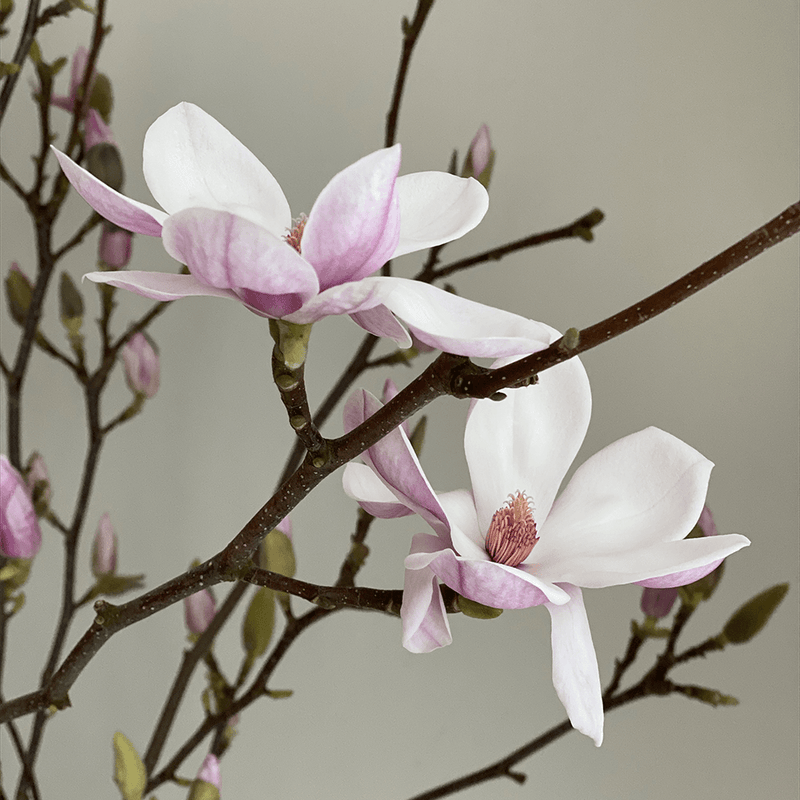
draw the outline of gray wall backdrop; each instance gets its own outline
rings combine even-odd
[[[463,151],[481,122],[489,123],[498,153],[489,214],[477,230],[445,250],[446,261],[571,221],[596,205],[608,214],[593,243],[562,241],[456,276],[459,293],[563,328],[591,324],[664,285],[723,249],[798,199],[798,2],[757,3],[742,0],[492,2],[439,0],[415,54],[401,115],[402,172],[445,168],[454,145]],[[585,357],[596,409],[580,460],[625,434],[656,424],[690,443],[716,463],[708,498],[721,532],[744,532],[754,545],[730,559],[724,583],[686,632],[686,645],[717,632],[735,606],[770,584],[789,580],[793,587],[776,618],[756,641],[684,668],[676,677],[736,695],[742,705],[717,710],[679,698],[644,701],[609,715],[602,749],[573,733],[522,766],[530,778],[523,788],[504,780],[463,793],[464,798],[557,798],[796,797],[798,789],[798,239],[783,244],[667,314]],[[236,742],[222,764],[225,798],[405,798],[503,755],[565,716],[550,683],[549,615],[535,609],[507,613],[492,623],[453,619],[454,645],[420,657],[402,650],[398,622],[376,614],[340,613],[300,638],[274,677],[274,688],[293,688],[293,699],[263,702],[244,715]],[[332,174],[380,145],[400,45],[399,18],[414,11],[412,0],[284,3],[138,0],[109,7],[113,32],[99,64],[115,84],[113,125],[127,168],[126,194],[152,203],[141,174],[141,141],[150,122],[180,100],[196,102],[246,143],[279,179],[295,212],[306,210]],[[178,301],[151,329],[162,356],[162,389],[143,414],[110,439],[90,508],[81,586],[89,586],[89,546],[96,519],[109,510],[121,540],[121,572],[146,572],[150,588],[217,551],[269,496],[292,439],[268,371],[270,344],[266,322],[233,303],[207,298]],[[52,720],[40,761],[45,798],[113,798],[111,736],[118,728],[143,749],[185,645],[182,608],[178,606],[113,638],[71,691],[73,707]],[[24,449],[41,449],[52,472],[55,508],[69,516],[85,439],[80,392],[55,364],[37,353],[27,388]],[[32,689],[52,632],[61,561],[58,534],[46,529],[24,611],[11,629],[5,696]],[[329,583],[347,546],[355,511],[335,475],[293,513],[300,578]],[[466,405],[448,398],[432,406],[424,462],[436,487],[466,487],[461,442]],[[639,589],[624,587],[585,594],[604,682],[626,642],[629,620],[638,615]],[[362,335],[348,319],[327,319],[315,328],[307,371],[312,402],[318,402]],[[375,525],[363,583],[398,588],[410,537],[424,526],[411,520]],[[25,76],[3,131],[3,159],[27,180],[34,120]],[[13,258],[32,269],[31,228],[12,195],[3,188],[3,272]],[[40,42],[48,58],[69,53],[89,36],[90,17],[78,13],[48,29]],[[158,241],[135,238],[133,269],[173,269]],[[172,752],[201,718],[198,677],[168,748]],[[95,240],[65,265],[76,277],[94,267]],[[239,660],[237,628],[216,649],[231,673]],[[103,406],[108,419],[129,399],[119,375]],[[118,324],[143,311],[147,301],[121,292]],[[65,236],[87,211],[78,197],[71,200],[62,230]],[[413,275],[420,259],[412,255],[396,263],[397,274]],[[3,318],[3,351],[14,348],[17,330]],[[49,303],[46,329],[60,338],[55,302]],[[375,372],[362,383],[377,392],[387,374]],[[92,619],[87,609],[72,632],[73,643]],[[183,789],[161,788],[159,800],[184,797]],[[398,367],[393,376],[403,386],[415,372]],[[192,777],[204,753],[197,751],[184,772]],[[14,773],[4,731],[4,768]],[[338,413],[326,431],[342,431]]]

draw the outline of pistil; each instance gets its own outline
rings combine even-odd
[[[534,520],[530,502],[523,492],[511,493],[506,503],[494,513],[486,536],[485,547],[487,553],[493,561],[515,567],[527,558],[538,540],[536,525]]]

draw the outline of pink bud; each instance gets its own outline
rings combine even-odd
[[[214,755],[209,753],[205,758],[197,775],[197,780],[203,781],[212,785],[218,789],[221,789],[221,776],[219,759]]]
[[[116,226],[111,223],[105,222],[102,229],[99,246],[99,260],[106,267],[114,269],[121,269],[126,267],[130,261],[132,249],[132,233]]]
[[[678,596],[678,591],[677,587],[671,587],[669,588],[644,588],[642,594],[640,606],[643,613],[648,616],[658,619],[662,618],[668,615],[674,603]]]
[[[93,542],[91,557],[91,567],[93,574],[97,577],[103,574],[115,574],[117,558],[117,538],[108,513],[104,513],[100,519]]]
[[[85,122],[85,131],[84,138],[85,148],[87,151],[97,144],[104,143],[113,144],[116,148],[117,144],[110,127],[104,121],[99,113],[94,109],[89,109],[86,115]]]
[[[89,53],[87,47],[79,46],[72,57],[69,94],[65,96],[52,95],[51,104],[68,111],[71,113],[74,109],[75,104],[78,92],[82,84],[85,75]],[[94,82],[94,77],[93,75],[88,87],[88,93],[91,94],[92,86]]]
[[[491,153],[491,141],[488,126],[484,123],[477,132],[470,145],[469,151],[471,155],[473,173],[476,177],[482,174],[488,165]]]
[[[6,455],[1,455],[0,460],[0,555],[11,558],[33,558],[41,547],[41,533],[31,498],[23,478],[11,464]]]
[[[184,600],[185,621],[186,626],[190,633],[198,635],[202,634],[206,629],[212,620],[216,613],[214,597],[209,590],[205,589],[197,592],[191,595]]]
[[[154,347],[145,335],[140,332],[135,334],[123,348],[122,351],[126,380],[130,388],[134,393],[143,395],[148,398],[152,398],[159,388],[160,368],[159,358]]]
[[[704,536],[713,536],[717,535],[717,528],[713,518],[713,516],[708,506],[704,506],[697,524]]]

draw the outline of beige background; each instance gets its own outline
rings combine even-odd
[[[655,290],[720,251],[798,199],[798,4],[789,0],[672,2],[441,2],[433,10],[414,58],[399,127],[404,172],[445,168],[453,146],[463,151],[481,122],[489,123],[498,153],[489,213],[480,228],[443,251],[446,261],[570,221],[597,205],[608,214],[594,243],[560,242],[457,276],[459,293],[565,328],[590,324]],[[733,693],[742,705],[718,710],[677,698],[648,700],[610,714],[602,749],[575,733],[521,766],[530,777],[523,789],[505,780],[465,792],[464,798],[619,798],[798,796],[798,239],[785,243],[652,323],[584,357],[596,403],[593,421],[579,461],[615,439],[653,423],[679,436],[716,462],[708,499],[722,532],[744,532],[754,546],[730,558],[724,583],[686,632],[686,646],[717,632],[735,606],[770,584],[790,580],[793,589],[772,623],[756,641],[683,668],[675,678]],[[294,698],[249,709],[223,765],[224,798],[405,798],[503,755],[564,717],[550,681],[549,620],[543,609],[507,613],[493,623],[453,619],[454,645],[424,657],[402,650],[398,622],[373,614],[341,613],[303,634],[275,675],[272,688],[294,688]],[[126,162],[128,195],[151,202],[141,175],[141,141],[150,122],[179,100],[195,101],[244,141],[280,180],[295,213],[306,210],[332,174],[380,145],[400,45],[399,18],[414,11],[412,0],[290,3],[138,0],[110,5],[113,33],[99,63],[115,87],[114,129]],[[96,520],[108,509],[121,539],[121,572],[146,572],[150,588],[218,550],[268,497],[292,438],[268,374],[270,342],[265,322],[232,303],[211,299],[178,301],[151,329],[162,353],[162,389],[143,414],[109,441],[91,505],[79,589],[89,586],[88,547]],[[118,728],[143,750],[185,644],[182,611],[178,606],[113,638],[73,687],[73,708],[52,720],[39,764],[43,798],[116,798],[111,781],[111,736]],[[58,367],[38,354],[27,387],[24,450],[41,449],[53,474],[55,508],[70,515],[84,439],[80,393]],[[47,529],[24,612],[11,628],[5,694],[31,690],[52,632],[60,564],[59,536]],[[354,524],[354,506],[343,497],[337,474],[293,514],[301,578],[326,583],[332,580]],[[446,399],[432,406],[424,462],[437,488],[467,486],[460,443],[466,404]],[[604,682],[638,612],[638,588],[586,592],[586,600]],[[308,367],[311,401],[317,403],[362,335],[347,319],[328,319],[316,326]],[[375,525],[364,584],[398,588],[411,535],[423,526],[411,520]],[[3,160],[26,181],[34,126],[26,74],[3,130]],[[13,258],[32,270],[31,230],[15,199],[3,188],[2,271]],[[41,43],[47,58],[69,53],[88,36],[89,16],[77,13],[48,29]],[[173,269],[158,241],[136,238],[133,269]],[[197,679],[167,752],[172,753],[201,717]],[[66,265],[75,277],[94,267],[95,238]],[[116,413],[129,397],[119,375],[104,404],[105,419]],[[235,628],[216,649],[230,673],[239,662]],[[117,326],[146,308],[145,300],[122,296]],[[64,237],[87,210],[74,197],[61,230]],[[413,275],[420,260],[412,255],[395,264],[398,275]],[[3,353],[12,352],[17,332],[3,319]],[[1,744],[7,776],[16,774],[5,730]],[[46,329],[60,337],[55,304],[49,303]],[[92,618],[86,610],[71,633],[74,642]],[[386,374],[375,372],[362,384],[378,391]],[[184,797],[182,789],[160,788],[159,800]],[[204,753],[197,751],[183,773],[192,777]],[[403,385],[415,372],[397,368],[393,377]],[[87,300],[96,314],[96,292],[86,286]],[[341,432],[338,413],[326,431]]]

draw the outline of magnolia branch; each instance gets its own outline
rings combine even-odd
[[[563,338],[548,348],[502,369],[491,371],[475,367],[468,359],[443,353],[419,376],[378,412],[349,434],[326,442],[324,463],[309,454],[300,466],[222,551],[204,563],[127,603],[117,606],[99,601],[97,618],[49,681],[37,691],[10,701],[0,707],[0,723],[51,705],[62,707],[68,705],[68,691],[86,665],[113,634],[183,599],[193,593],[221,582],[238,579],[250,566],[250,556],[263,538],[317,485],[332,472],[374,444],[403,421],[440,396],[450,394],[461,397],[489,397],[504,389],[528,381],[538,373],[627,331],[676,304],[800,230],[800,203],[796,203],[733,246],[659,292],[602,322]],[[315,587],[316,594],[336,604],[346,598],[341,594],[324,594],[331,587]]]

